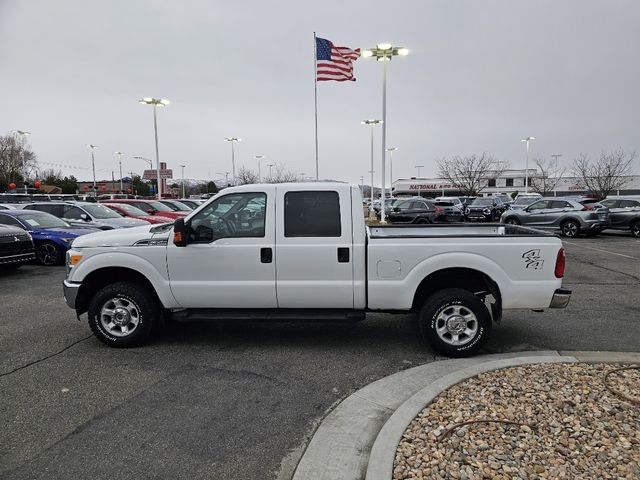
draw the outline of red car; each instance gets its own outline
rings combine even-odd
[[[125,199],[111,199],[113,200],[100,201],[100,203],[125,204],[131,205],[153,216],[159,216],[169,218],[173,220],[185,217],[188,212],[178,212],[155,200]]]
[[[143,220],[151,224],[173,223],[174,219],[158,215],[151,215],[135,206],[123,203],[113,203],[108,201],[106,202],[101,202],[106,206],[114,210],[124,217],[133,218]]]

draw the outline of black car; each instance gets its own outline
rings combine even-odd
[[[453,218],[449,219],[444,209],[438,206],[432,200],[422,199],[410,199],[398,201],[388,215],[389,222],[396,224],[420,224],[441,223],[449,221],[457,221]]]
[[[610,197],[600,202],[603,205],[609,209],[610,215],[610,229],[629,230],[635,237],[640,238],[640,196],[631,196],[629,197]]]
[[[465,216],[467,220],[474,221],[498,221],[503,212],[509,207],[497,197],[478,197],[465,210]]]
[[[0,269],[14,269],[25,263],[35,260],[34,244],[30,235],[21,228],[5,225],[0,225]]]

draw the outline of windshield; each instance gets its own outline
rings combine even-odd
[[[52,215],[44,212],[32,212],[34,213],[23,214],[19,216],[20,221],[26,225],[29,230],[34,229],[42,229],[66,227],[70,226],[68,223]]]
[[[146,201],[144,202],[134,204],[134,206],[137,205],[139,209],[140,208],[149,209],[147,208],[152,208],[159,212],[171,212],[175,211],[165,205],[157,201]]]
[[[529,205],[536,201],[540,199],[540,197],[521,197],[523,196],[519,197],[514,201],[514,205],[525,205],[523,206]]]
[[[93,217],[98,219],[121,218],[121,215],[109,208],[103,205],[97,204],[93,205],[84,205],[81,207]]]
[[[143,210],[132,205],[121,203],[122,204],[117,204],[117,207],[123,210],[128,214],[135,217],[140,216],[140,217],[145,216],[150,216],[147,212]]]
[[[168,200],[165,204],[165,202],[160,202],[170,207],[172,210],[177,211],[182,211],[189,212],[193,210],[184,204],[178,201],[172,201],[168,202]]]
[[[489,198],[478,198],[473,201],[472,206],[491,206],[493,203],[493,199]]]

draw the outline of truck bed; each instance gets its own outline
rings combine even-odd
[[[426,225],[393,225],[369,226],[369,238],[415,238],[452,236],[457,237],[465,237],[469,236],[478,237],[523,236],[532,237],[530,236],[552,237],[557,236],[552,233],[515,225],[493,224],[486,224],[482,225],[474,224],[430,224]]]

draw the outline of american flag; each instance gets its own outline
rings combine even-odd
[[[360,48],[354,50],[346,47],[338,47],[328,40],[316,37],[316,49],[317,81],[355,81],[353,74],[353,62],[360,57]]]

